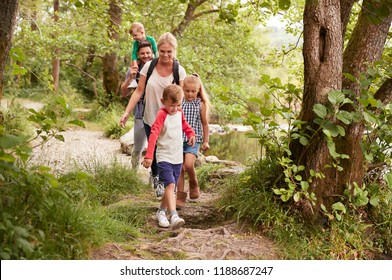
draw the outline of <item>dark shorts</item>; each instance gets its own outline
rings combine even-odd
[[[198,155],[200,147],[200,143],[195,143],[195,145],[194,146],[190,146],[186,143],[188,142],[183,142],[183,152],[184,154],[189,153],[194,154],[197,158],[198,156]]]
[[[181,172],[182,166],[182,164],[173,164],[166,162],[159,162],[158,164],[159,176],[159,180],[164,183],[165,187],[173,183],[174,183],[176,186]]]

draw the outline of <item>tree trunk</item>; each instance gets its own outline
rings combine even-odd
[[[53,87],[53,91],[56,92],[58,91],[59,82],[60,68],[60,61],[59,57],[60,53],[60,49],[56,47],[54,51],[54,56],[52,62],[52,67]],[[59,0],[54,0],[54,17],[53,19],[55,24],[58,22],[59,18]]]
[[[303,50],[304,64],[304,91],[302,107],[300,114],[300,119],[306,121],[316,132],[319,127],[312,121],[316,118],[312,108],[317,102],[326,106],[328,93],[332,90],[350,89],[357,97],[361,93],[358,84],[347,79],[342,79],[342,73],[349,73],[357,77],[368,69],[369,65],[380,58],[383,51],[386,38],[391,21],[391,16],[384,18],[381,23],[376,24],[369,21],[366,8],[368,4],[375,5],[370,1],[364,1],[362,10],[346,49],[343,55],[343,38],[348,20],[347,18],[353,4],[353,0],[322,0],[316,1],[308,0],[305,5],[304,20],[304,46]],[[310,170],[323,173],[326,178],[313,180],[310,184],[309,192],[314,192],[317,198],[316,208],[306,207],[302,209],[309,220],[316,221],[320,218],[320,205],[324,204],[328,208],[339,199],[348,184],[357,183],[361,186],[365,171],[365,164],[360,145],[365,125],[361,122],[357,122],[346,127],[346,136],[335,140],[336,152],[347,154],[350,158],[339,163],[343,170],[339,171],[335,168],[325,167],[333,162],[326,143],[321,132],[316,133],[306,147],[297,142],[293,142],[290,148],[295,162],[305,166],[305,177],[309,178]],[[358,107],[353,105],[351,111]]]
[[[103,59],[103,84],[106,92],[110,100],[119,92],[120,84],[120,79],[119,74],[117,68],[117,63],[118,57],[115,51],[106,54]],[[118,32],[121,21],[122,11],[116,0],[111,0],[109,6],[109,11],[108,11],[110,19],[109,28],[108,27],[109,38],[113,41],[118,41],[119,37],[119,33]]]
[[[370,5],[374,6],[375,2],[371,0],[365,0],[357,22],[343,56],[344,65],[343,66],[343,72],[348,73],[359,79],[360,75],[366,73],[368,69],[376,61],[380,59],[383,52],[389,28],[391,24],[392,16],[391,10],[389,10],[389,14],[377,24],[371,21],[369,16],[373,15],[366,6]],[[347,171],[342,173],[339,179],[339,185],[356,183],[361,186],[366,169],[366,165],[360,145],[364,131],[364,123],[357,122],[352,124],[347,129],[346,136],[344,144],[339,148],[350,156],[349,160],[342,161],[342,167]],[[360,84],[343,77],[342,87],[351,91],[359,98],[362,90],[366,90],[369,88],[360,88]],[[348,109],[351,111],[358,107],[356,103]]]
[[[321,0],[319,1],[306,1],[304,13],[304,44],[303,48],[304,66],[304,84],[303,103],[300,115],[300,119],[307,122],[316,131],[317,127],[313,121],[315,117],[313,110],[313,106],[318,103],[326,104],[328,100],[328,93],[332,90],[341,90],[342,63],[343,48],[342,27],[340,15],[340,0]],[[334,189],[336,177],[336,171],[330,168],[326,168],[326,165],[331,162],[331,157],[326,143],[323,139],[322,133],[317,133],[309,142],[307,146],[303,146],[298,142],[294,142],[291,147],[293,157],[297,164],[305,165],[306,177],[308,177],[310,170],[321,172],[326,175],[326,179],[314,179],[310,184],[309,192],[315,192],[317,199],[317,204],[327,204],[332,194],[336,192]],[[318,210],[306,207],[303,210],[307,217],[316,220],[318,217]]]
[[[33,2],[33,9],[31,12],[30,26],[32,31],[38,31],[38,26],[36,22],[37,16],[37,8],[35,2]],[[36,72],[34,67],[30,73],[30,84],[34,86],[36,86],[38,83],[38,77],[36,76]]]
[[[17,13],[18,9],[18,0],[3,0],[1,4],[0,13],[0,99],[4,98],[3,97],[3,79],[4,71],[8,56],[11,45],[11,41],[16,20]]]

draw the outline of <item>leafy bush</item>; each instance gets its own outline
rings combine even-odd
[[[97,102],[87,117],[88,120],[93,121],[99,125],[104,131],[105,136],[113,139],[117,139],[127,132],[127,131],[118,126],[118,122],[123,113],[125,109],[124,105],[120,103],[113,103],[106,107],[104,107]],[[133,117],[130,117],[127,123],[127,125],[133,127]]]
[[[91,248],[109,240],[124,240],[130,237],[138,235],[138,229],[142,222],[142,213],[136,214],[137,218],[131,219],[132,215],[127,219],[120,218],[125,212],[105,209],[100,205],[119,200],[123,195],[138,192],[142,184],[134,172],[127,168],[116,163],[109,167],[103,166],[98,164],[90,166],[90,174],[78,171],[72,172],[55,177],[51,172],[50,168],[43,166],[35,166],[29,167],[26,163],[31,153],[30,137],[26,137],[18,122],[10,123],[10,119],[22,112],[27,115],[26,110],[17,109],[18,114],[13,111],[16,107],[12,106],[10,110],[1,113],[0,126],[0,244],[0,259],[86,259]],[[80,123],[71,119],[69,107],[64,100],[58,96],[55,103],[60,105],[59,114],[50,110],[36,111],[30,109],[30,115],[23,118],[33,121],[38,128],[37,133],[44,141],[51,137],[62,140],[58,135],[59,128],[59,115],[62,123]],[[60,108],[64,109],[62,113]]]

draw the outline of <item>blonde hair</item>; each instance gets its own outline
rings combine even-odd
[[[183,79],[183,83],[184,87],[187,83],[190,83],[195,84],[198,89],[197,96],[198,97],[199,97],[206,107],[207,115],[208,117],[211,106],[208,94],[207,93],[199,76],[197,73],[194,73],[191,75],[186,76],[184,80]]]
[[[173,103],[181,101],[183,97],[183,90],[179,85],[175,84],[170,84],[164,88],[163,93],[162,99],[166,101],[171,100]]]
[[[138,22],[134,22],[134,24],[133,22],[129,30],[129,34],[130,32],[131,36],[133,31],[142,32],[142,31],[144,32],[145,31],[144,28],[143,24]]]
[[[162,34],[159,38],[157,42],[157,48],[159,49],[161,45],[166,44],[167,44],[171,45],[174,49],[173,57],[175,58],[176,57],[177,41],[175,37],[172,33],[168,32]]]

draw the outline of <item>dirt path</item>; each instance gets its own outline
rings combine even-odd
[[[214,201],[219,195],[211,188],[201,193],[201,197],[195,202],[188,202],[184,208],[179,210],[179,214],[185,219],[186,223],[184,227],[175,231],[158,227],[155,215],[159,202],[155,197],[153,190],[142,197],[125,197],[123,201],[117,202],[122,204],[131,203],[137,201],[149,209],[148,225],[154,229],[155,233],[142,236],[148,236],[137,240],[132,240],[127,243],[109,243],[91,253],[91,259],[119,260],[138,259],[186,259],[190,260],[231,259],[278,259],[279,257],[274,245],[268,238],[248,231],[234,222],[227,222],[214,207]],[[42,147],[35,149],[31,158],[32,162],[46,165],[51,167],[53,171],[62,173],[71,169],[76,165],[83,168],[97,162],[104,164],[110,164],[114,160],[130,166],[130,157],[120,152],[120,141],[106,138],[102,132],[82,129],[71,129],[62,133],[64,137],[64,142],[54,140],[50,141]],[[38,111],[43,105],[36,102],[23,101],[23,105],[28,108],[34,108]],[[148,170],[141,167],[138,172],[144,180],[148,181]]]
[[[146,200],[149,216],[149,225],[158,230],[147,238],[136,240],[121,244],[109,243],[91,253],[91,259],[113,259],[117,260],[136,259],[197,259],[201,260],[212,259],[277,259],[278,256],[274,249],[274,244],[265,237],[250,232],[240,228],[233,222],[225,222],[222,217],[212,205],[218,194],[211,190],[202,193],[200,198],[195,202],[188,202],[184,208],[179,211],[180,215],[185,219],[186,223],[184,227],[175,231],[158,228],[155,216],[155,212],[159,203],[152,189],[150,193],[141,197],[126,197],[123,201],[117,202],[123,204],[132,203],[132,200]],[[55,171],[62,172],[66,171],[76,163],[79,166],[86,166],[93,161],[110,164],[114,159],[125,164],[130,164],[130,157],[121,153],[119,141],[108,139],[100,132],[77,129],[63,132],[64,142],[54,140],[47,143],[44,147],[35,149],[32,160],[52,167]],[[147,183],[148,180],[148,170],[141,167],[138,172]]]

